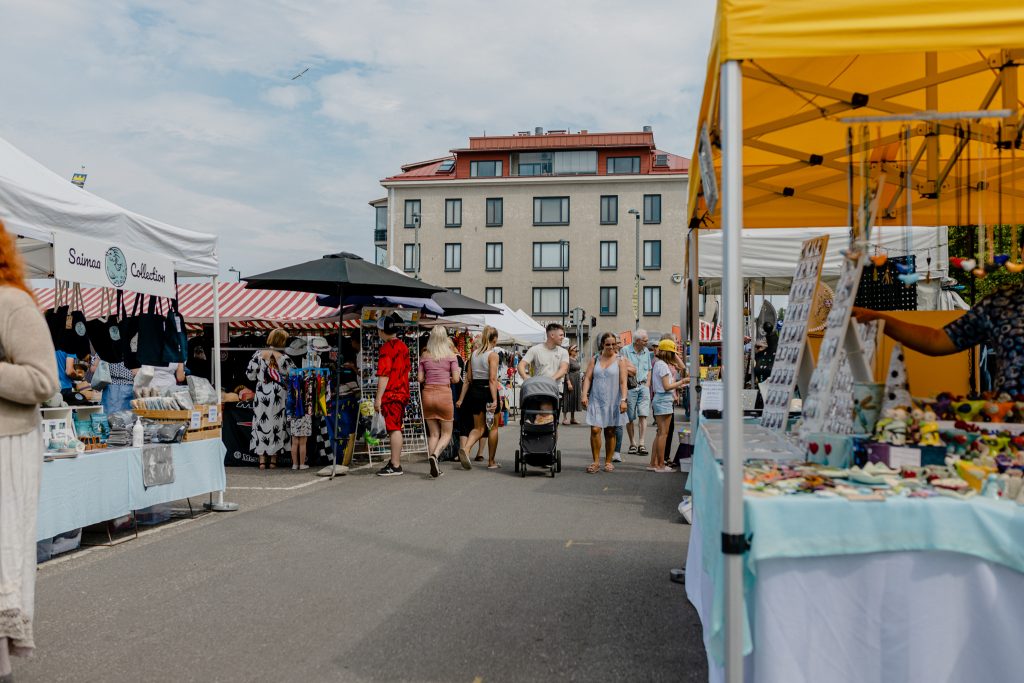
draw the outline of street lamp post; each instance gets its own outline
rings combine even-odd
[[[414,235],[414,276],[416,280],[420,280],[420,249],[419,242],[420,214],[418,213],[413,213]]]
[[[634,307],[634,315],[635,321],[634,330],[639,329],[640,323],[640,297],[641,293],[640,286],[641,277],[640,270],[641,257],[640,252],[640,213],[636,208],[629,209],[628,213],[634,216],[635,220],[635,269],[634,292],[636,303]]]
[[[561,283],[560,296],[561,320],[562,327],[565,328],[566,318],[566,314],[568,307],[568,297],[565,288],[565,276],[567,256],[568,240],[560,239],[558,243],[560,248]]]
[[[232,272],[236,274],[237,278],[236,282],[240,282],[240,272],[237,268],[232,267],[230,269],[229,267],[229,272]]]

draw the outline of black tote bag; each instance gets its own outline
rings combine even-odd
[[[121,292],[117,292],[117,301],[113,306],[113,312],[110,311],[111,305],[110,296],[106,289],[103,294],[103,311],[107,316],[86,321],[86,328],[92,345],[100,359],[112,363],[120,363],[123,359],[122,347],[120,341],[119,317],[120,309],[119,305]]]
[[[176,299],[170,302],[164,323],[165,329],[163,352],[163,360],[164,364],[177,363],[184,363],[187,359],[188,343],[184,320],[178,309],[178,303]]]
[[[59,348],[69,354],[83,359],[90,354],[90,342],[86,325],[87,320],[84,311],[84,304],[79,284],[75,283],[73,287],[71,298],[70,314],[66,317],[66,321],[62,344]]]
[[[66,302],[67,290],[67,284],[59,280],[55,282],[54,295],[54,306],[45,312],[44,316],[55,348],[61,349],[63,345],[63,339],[65,327],[69,312],[69,307]]]
[[[166,332],[164,315],[158,311],[158,297],[150,296],[147,312],[139,316],[138,341],[137,347],[138,361],[143,365],[158,366],[167,365],[163,359],[164,341]]]
[[[141,310],[143,295],[135,294],[132,312],[129,316],[119,295],[119,310],[121,317],[119,325],[119,331],[121,339],[122,361],[128,369],[137,369],[141,367],[137,354],[139,326],[139,314]]]

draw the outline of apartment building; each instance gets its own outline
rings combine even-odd
[[[375,241],[379,260],[432,283],[454,289],[477,299],[523,309],[541,322],[560,321],[575,307],[583,308],[587,322],[596,317],[598,330],[631,330],[637,317],[648,330],[667,331],[678,322],[682,292],[683,252],[689,160],[657,149],[650,126],[639,132],[603,133],[534,130],[507,136],[470,137],[468,147],[450,150],[450,155],[403,166],[400,173],[380,181],[388,196],[369,203],[376,209]]]

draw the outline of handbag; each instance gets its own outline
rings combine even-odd
[[[108,362],[101,359],[92,377],[91,386],[97,390],[104,390],[112,381]]]
[[[86,328],[92,345],[100,359],[112,363],[122,362],[123,354],[120,342],[119,311],[113,295],[110,290],[104,289],[102,296],[103,301],[102,308],[107,317],[97,318],[86,322]],[[112,304],[113,308],[112,314],[110,311]],[[118,292],[118,302],[120,293]]]
[[[184,363],[187,359],[188,342],[185,327],[184,317],[179,313],[177,298],[169,305],[164,324],[164,334],[162,355],[164,364],[177,363]]]
[[[158,297],[150,295],[147,312],[139,316],[137,349],[138,361],[141,365],[160,366],[166,365],[163,359],[163,350],[165,334],[165,316],[158,311]]]
[[[75,283],[72,290],[69,311],[65,317],[64,330],[60,349],[82,360],[91,353],[90,342],[86,326],[87,321],[84,311],[84,304],[79,283]]]
[[[636,389],[639,385],[635,375],[627,375],[627,389],[630,390]]]
[[[141,308],[143,295],[135,294],[132,313],[129,317],[124,306],[122,292],[118,291],[118,305],[121,318],[118,326],[119,330],[122,355],[122,361],[128,369],[137,369],[141,367],[137,354],[139,325],[139,312]]]

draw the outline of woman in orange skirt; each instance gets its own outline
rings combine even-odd
[[[438,459],[451,440],[453,429],[454,406],[452,395],[451,384],[459,381],[460,375],[455,348],[443,325],[437,325],[431,331],[425,351],[421,355],[418,371],[418,379],[422,392],[423,414],[428,433],[428,458],[431,476],[436,478],[441,475]]]

